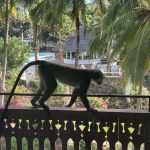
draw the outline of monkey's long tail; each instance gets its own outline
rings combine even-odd
[[[9,105],[12,97],[14,93],[20,79],[22,75],[26,69],[33,65],[38,65],[43,63],[46,61],[39,60],[31,62],[24,66],[18,75],[18,76],[14,84],[9,96],[6,104],[1,116],[0,121],[0,127],[7,111]]]

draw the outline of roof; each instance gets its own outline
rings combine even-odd
[[[79,30],[80,36],[80,45],[79,43],[80,52],[84,52],[88,50],[88,46],[90,42],[91,41],[93,36],[92,32],[91,32],[84,34],[84,25],[81,25],[80,28],[80,32]],[[76,34],[69,36],[65,43],[64,43],[63,47],[66,52],[72,52],[76,51]]]

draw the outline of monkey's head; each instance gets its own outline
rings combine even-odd
[[[104,77],[103,73],[99,70],[95,69],[94,71],[93,69],[92,78],[96,83],[100,85],[100,83],[101,85]]]

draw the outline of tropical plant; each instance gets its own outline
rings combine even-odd
[[[130,79],[133,84],[135,85],[139,85],[143,79],[145,74],[149,71],[150,65],[150,53],[149,49],[150,45],[150,4],[149,0],[132,0],[128,1],[120,0],[114,0],[110,5],[106,13],[97,27],[95,31],[95,38],[91,44],[90,48],[90,52],[92,53],[96,52],[100,55],[104,54],[105,53],[111,52],[110,58],[109,59],[110,61],[114,58],[119,60],[121,65],[122,70],[124,79]]]
[[[2,13],[2,17],[4,17],[5,30],[4,35],[3,53],[2,70],[1,84],[1,88],[0,90],[1,92],[5,92],[5,87],[6,77],[5,79],[6,75],[7,65],[7,61],[8,45],[9,30],[10,16],[10,11],[12,15],[15,15],[15,8],[14,1],[12,0],[0,0],[0,4],[1,4],[0,10]],[[3,105],[4,104],[3,100],[4,102],[4,97],[3,95],[1,99],[1,103],[0,105]]]
[[[15,37],[14,37],[10,39],[8,45],[8,57],[7,72],[10,72],[10,70],[20,68],[18,67],[22,67],[22,66],[25,62],[27,58],[28,57],[31,50],[31,48],[28,44],[22,43],[23,42]],[[0,64],[2,63],[2,59],[3,47],[3,40],[4,42],[3,38],[0,38]]]
[[[44,0],[36,6],[31,12],[31,16],[35,19],[33,20],[42,20],[39,18],[45,18],[45,21],[49,23],[51,27],[62,24],[64,22],[62,22],[64,15],[66,15],[70,16],[73,21],[75,21],[76,35],[76,59],[75,64],[76,68],[78,66],[79,56],[79,44],[80,40],[79,27],[82,19],[85,24],[86,20],[85,14],[86,4],[84,0],[48,0]]]
[[[40,28],[39,23],[41,19],[34,21],[31,16],[32,28],[33,34],[32,32],[33,37],[32,48],[33,46],[33,51],[35,55],[35,60],[39,59],[38,58],[39,48],[40,50],[39,45],[39,37],[38,39],[39,35],[39,32]],[[27,11],[30,11],[36,6],[40,3],[40,0],[34,1],[35,0],[31,1],[26,1],[22,2],[27,6],[25,7],[29,10]],[[37,71],[37,67],[35,67],[36,69],[36,73]],[[37,17],[38,19],[38,16]]]
[[[31,23],[29,21],[25,21],[17,19],[13,19],[10,23],[9,36],[10,37],[15,37],[13,36],[17,37],[21,37],[22,35],[23,32],[24,37],[28,37],[31,27]],[[0,37],[4,37],[4,30],[5,32],[4,28],[4,24],[2,23],[0,23]]]

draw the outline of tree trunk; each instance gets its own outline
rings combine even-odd
[[[2,68],[2,76],[1,81],[2,79],[1,88],[1,92],[5,92],[6,75],[7,63],[7,58],[8,48],[8,44],[9,32],[8,34],[9,30],[9,25],[10,9],[10,0],[7,0],[5,1],[6,5],[5,20],[5,29],[4,40],[3,53]],[[0,106],[3,106],[4,104],[4,96],[2,96],[1,99]]]
[[[108,76],[112,75],[111,70],[111,61],[110,63],[109,59],[111,55],[111,50],[112,49],[108,48],[107,57],[107,69],[106,67],[107,76]],[[111,42],[109,42],[110,47],[111,46]]]
[[[80,42],[80,29],[79,31],[80,25],[79,14],[77,11],[76,20],[76,49],[75,62],[75,67],[78,68],[79,61],[80,47],[79,48]]]
[[[62,36],[61,38],[61,32],[56,33],[58,34],[58,49],[59,53],[58,51],[59,55],[58,53],[58,59],[61,61],[59,62],[63,62],[63,55],[62,42],[62,38],[61,40]]]
[[[35,55],[35,60],[38,60],[38,54],[37,54],[39,51],[38,42],[38,38],[37,40],[38,36],[38,26],[37,25],[33,25],[33,51]]]
[[[39,52],[38,37],[38,26],[37,25],[33,25],[33,51],[35,56],[35,60],[38,60],[40,58],[38,57],[39,55],[38,56]],[[35,75],[39,74],[38,73],[38,68],[39,67],[35,66]]]
[[[139,84],[139,88],[138,95],[142,95],[143,81],[142,79]],[[137,100],[137,107],[138,109],[142,109],[142,100],[143,99],[139,98]]]

